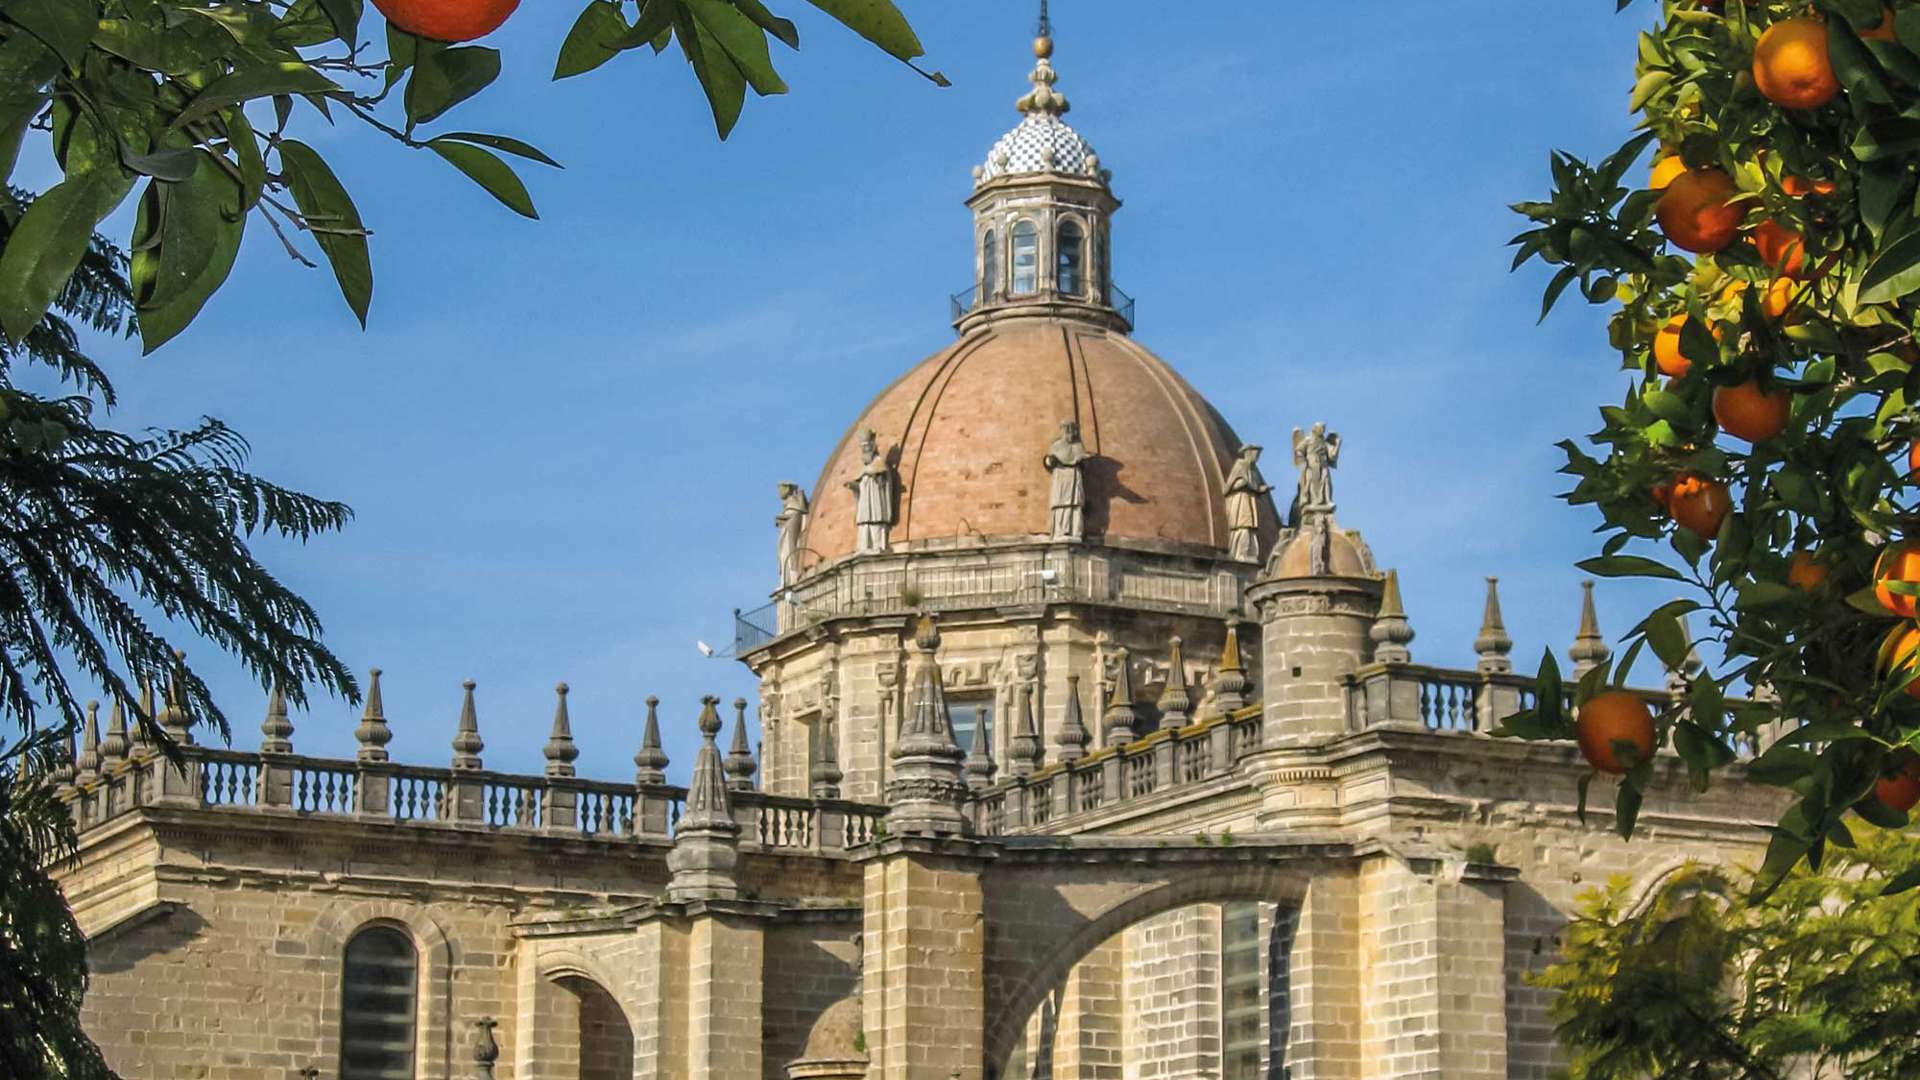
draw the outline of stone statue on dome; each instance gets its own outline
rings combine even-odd
[[[1336,433],[1327,433],[1325,422],[1315,422],[1307,433],[1295,427],[1292,440],[1294,465],[1300,470],[1298,489],[1290,517],[1292,526],[1299,526],[1303,514],[1316,511],[1330,513],[1334,506],[1331,475],[1338,462],[1342,438]]]
[[[800,554],[803,548],[802,539],[809,511],[808,499],[798,484],[782,481],[777,488],[781,507],[774,520],[777,530],[777,554],[779,562],[779,584],[784,587],[791,584],[798,575]]]
[[[895,478],[891,465],[878,450],[875,433],[870,428],[861,430],[859,437],[862,465],[858,476],[846,485],[856,496],[856,553],[881,553],[889,550],[891,528],[894,522],[895,506]]]
[[[1256,466],[1262,447],[1252,444],[1243,447],[1228,475],[1223,489],[1229,529],[1229,556],[1238,561],[1256,562],[1259,558],[1259,497],[1271,491]]]
[[[1079,541],[1084,539],[1085,490],[1083,464],[1091,456],[1081,438],[1077,420],[1062,420],[1059,434],[1042,460],[1050,475],[1051,538],[1056,541]]]

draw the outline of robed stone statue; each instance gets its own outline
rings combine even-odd
[[[798,576],[800,556],[809,507],[806,495],[796,483],[782,482],[777,486],[781,507],[774,520],[777,530],[777,554],[779,562],[779,582],[783,587],[789,585]]]
[[[1332,469],[1337,467],[1342,438],[1336,433],[1327,433],[1325,422],[1315,422],[1307,433],[1296,427],[1293,433],[1293,461],[1299,472],[1299,482],[1292,515],[1292,524],[1298,526],[1304,513],[1316,510],[1330,512],[1333,508]]]
[[[1050,475],[1051,539],[1058,541],[1081,541],[1084,537],[1085,484],[1082,465],[1091,456],[1082,441],[1077,421],[1063,420],[1058,435],[1042,460]]]
[[[855,493],[857,534],[855,549],[857,553],[879,553],[889,550],[891,526],[894,522],[895,492],[895,478],[892,468],[877,447],[875,432],[864,428],[859,435],[862,467],[857,477],[845,485]]]
[[[1256,445],[1244,446],[1227,477],[1223,490],[1229,529],[1229,554],[1232,559],[1251,562],[1259,559],[1259,498],[1272,490],[1265,482],[1256,465],[1262,448]]]

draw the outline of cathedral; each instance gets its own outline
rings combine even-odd
[[[443,762],[395,762],[375,669],[350,760],[303,756],[284,702],[271,696],[254,750],[197,745],[172,692],[143,705],[185,754],[171,765],[117,706],[89,720],[61,789],[79,825],[79,856],[55,871],[90,944],[87,1027],[122,1077],[353,1080],[871,1080],[1548,1078],[1559,1067],[1547,997],[1528,977],[1551,961],[1578,894],[1622,874],[1644,889],[1688,861],[1754,858],[1779,801],[1732,770],[1707,793],[1692,793],[1679,759],[1662,754],[1631,844],[1612,833],[1610,780],[1597,780],[1584,824],[1574,808],[1587,767],[1573,745],[1491,739],[1500,718],[1529,704],[1534,683],[1515,672],[1492,578],[1470,671],[1419,664],[1397,577],[1337,515],[1340,434],[1303,423],[1268,460],[1168,363],[1133,339],[1133,302],[1113,282],[1109,239],[1120,204],[1103,160],[1074,128],[1043,32],[1015,125],[972,171],[969,291],[952,298],[953,343],[903,372],[851,421],[812,486],[778,484],[777,581],[765,608],[737,614],[735,653],[759,681],[757,702],[644,703],[630,783],[581,778],[562,684],[538,776],[490,771],[487,740],[540,736],[483,729],[470,682]],[[1568,659],[1577,674],[1608,657],[1588,589]],[[672,783],[661,725],[698,725],[700,747]]]

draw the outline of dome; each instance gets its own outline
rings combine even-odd
[[[981,183],[1006,175],[1049,172],[1096,176],[1098,164],[1093,148],[1080,134],[1053,113],[1036,111],[1028,114],[1021,123],[1001,137],[991,148],[980,174]]]
[[[897,472],[900,494],[891,540],[893,550],[963,538],[1045,540],[1050,528],[1050,478],[1043,461],[1064,420],[1075,419],[1092,460],[1084,467],[1087,541],[1220,556],[1229,540],[1222,486],[1242,444],[1223,418],[1166,363],[1121,333],[1078,320],[1023,316],[989,321],[913,368],[870,403],[832,451],[815,487],[805,544],[812,558],[832,561],[855,551],[855,498],[847,486],[860,472],[859,431],[870,427]],[[1261,550],[1271,545],[1276,521],[1270,496],[1260,497]]]
[[[788,1076],[793,1080],[856,1080],[867,1075],[868,1057],[864,1049],[862,998],[856,993],[834,1003],[821,1014],[810,1031],[802,1055],[787,1065]]]
[[[1315,565],[1313,529],[1309,527],[1285,529],[1281,532],[1266,565],[1264,576],[1269,579],[1288,579],[1325,577],[1370,578],[1379,576],[1372,552],[1357,530],[1342,529],[1329,516],[1324,568]]]

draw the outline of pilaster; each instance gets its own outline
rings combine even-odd
[[[981,877],[992,848],[960,838],[895,837],[879,843],[865,860],[862,995],[870,1080],[983,1080],[984,986],[984,914]]]

